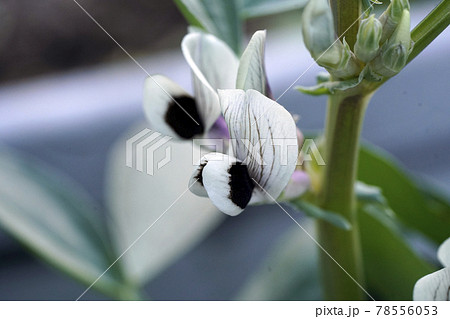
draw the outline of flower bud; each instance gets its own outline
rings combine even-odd
[[[410,9],[409,0],[391,0],[390,4],[386,10],[379,18],[379,20],[382,24],[383,30],[381,38],[380,43],[384,43],[391,35],[394,31],[399,23],[405,9],[409,11]]]
[[[305,45],[313,57],[319,65],[326,68],[330,74],[337,78],[350,78],[358,75],[361,69],[353,54],[347,44],[342,42],[336,38],[333,19],[332,12],[327,0],[315,0],[309,2],[305,8],[302,18],[302,31]]]
[[[330,8],[327,0],[316,0],[314,1],[310,1],[305,8],[302,17],[302,32],[305,45],[313,57],[315,58],[324,52],[332,45],[335,40],[335,35],[334,26],[331,8]]]
[[[367,18],[362,20],[360,24],[357,36],[357,40],[354,48],[356,57],[363,62],[367,63],[373,59],[377,54],[379,50],[379,43],[381,38],[382,32],[382,26],[380,22],[376,19],[374,15],[372,15]]]
[[[382,47],[380,55],[372,61],[371,70],[377,74],[384,76],[390,77],[398,73],[406,64],[411,48],[410,19],[410,15],[408,10],[404,8],[402,16],[397,27],[391,36]]]

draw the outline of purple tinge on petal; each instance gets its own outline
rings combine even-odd
[[[304,136],[303,134],[297,126],[297,139],[299,148],[301,148],[303,144],[304,140]]]
[[[208,132],[204,136],[205,141],[200,141],[200,139],[196,140],[197,144],[200,144],[203,148],[212,152],[227,153],[229,146],[230,136],[227,125],[222,115],[218,117],[218,118]]]
[[[219,116],[218,118],[211,128],[207,134],[209,139],[230,139],[230,136],[229,131],[227,125],[223,116]]]
[[[311,181],[309,175],[305,172],[300,170],[296,170],[292,175],[289,182],[284,191],[282,197],[285,199],[293,199],[298,197],[304,193],[309,189]]]

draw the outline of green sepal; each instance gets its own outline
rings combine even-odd
[[[290,202],[287,202],[297,209],[302,211],[310,217],[322,220],[327,222],[339,228],[347,231],[352,229],[352,225],[347,219],[336,213],[324,210],[321,208],[315,205],[300,199],[295,200]]]

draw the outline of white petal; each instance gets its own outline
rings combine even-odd
[[[231,216],[235,216],[241,213],[249,203],[253,193],[254,188],[254,184],[248,173],[247,167],[235,158],[231,156],[220,153],[209,153],[202,158],[200,166],[194,173],[191,178],[190,184],[193,184],[196,180],[198,185],[196,189],[190,187],[194,193],[202,195],[206,193],[216,207],[224,213]]]
[[[442,264],[442,265],[446,267],[450,267],[450,238],[449,238],[443,243],[442,243],[438,250],[437,255],[439,260]]]
[[[150,124],[151,128],[163,134],[183,139],[189,139],[197,135],[201,135],[204,131],[203,122],[199,115],[197,105],[194,99],[182,88],[176,83],[164,76],[160,75],[154,75],[146,79],[144,85],[143,107],[146,117]]]
[[[253,89],[265,95],[270,97],[271,94],[267,79],[265,68],[264,57],[265,47],[266,31],[256,31],[251,39],[240,60],[236,84],[236,88],[246,90]]]
[[[413,296],[413,300],[418,301],[450,301],[450,267],[447,267],[419,279],[416,283],[414,289]]]
[[[202,175],[203,169],[207,163],[208,161],[209,155],[214,153],[209,153],[202,157],[198,166],[192,174],[190,180],[189,179],[190,190],[192,193],[198,196],[204,197],[208,197],[208,193],[204,187],[202,180]]]
[[[216,209],[210,200],[193,195],[187,188],[187,182],[193,169],[192,160],[192,142],[182,141],[168,143],[155,152],[155,159],[164,158],[165,146],[170,147],[172,160],[166,165],[155,171],[152,177],[133,168],[125,166],[125,139],[121,139],[116,144],[110,157],[107,172],[107,203],[111,213],[110,220],[111,235],[116,248],[116,256],[121,255],[145,230],[146,232],[120,260],[127,278],[131,279],[134,284],[142,285],[148,280],[154,277],[207,236],[223,219],[224,215]],[[126,139],[140,131],[142,127],[136,127],[126,134]],[[167,212],[150,228],[146,231],[165,211]]]
[[[222,41],[210,34],[205,33],[191,33],[185,36],[182,42],[182,52],[192,71],[193,75],[194,94],[198,105],[200,115],[205,126],[205,131],[209,130],[219,116],[221,112],[218,100],[217,89],[230,89],[235,87],[238,64],[238,59],[230,48]]]
[[[245,92],[241,90],[219,90],[219,97],[224,116],[230,131],[232,147],[235,156],[248,165],[249,174],[264,190],[261,194],[267,193],[271,196],[262,196],[271,201],[270,197],[276,199],[287,184],[295,168],[298,155],[297,131],[295,123],[291,115],[279,104],[254,90],[249,90]]]

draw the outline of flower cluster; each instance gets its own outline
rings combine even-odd
[[[194,31],[185,36],[181,45],[183,54],[192,71],[194,97],[176,83],[162,75],[155,75],[146,79],[144,90],[144,112],[153,129],[179,139],[208,138],[220,138],[228,141],[228,148],[224,153],[212,152],[202,158],[189,183],[191,191],[196,195],[209,197],[215,206],[224,213],[233,216],[238,215],[250,204],[270,202],[279,197],[288,184],[284,197],[298,196],[305,192],[309,183],[306,173],[297,170],[298,152],[302,139],[291,114],[282,106],[272,99],[265,71],[264,54],[266,31],[256,31],[240,59],[236,57],[232,50],[221,40],[210,34]]]
[[[408,0],[392,0],[386,11],[377,19],[375,15],[371,15],[360,21],[357,39],[353,51],[345,41],[345,34],[342,40],[336,36],[331,8],[327,0],[317,0],[309,2],[304,11],[302,23],[302,29],[305,45],[317,63],[327,69],[333,78],[344,80],[357,77],[361,74],[367,79],[379,81],[384,77],[391,77],[396,74],[406,65],[407,59],[412,48],[412,44],[410,32],[410,23],[409,4]]]

